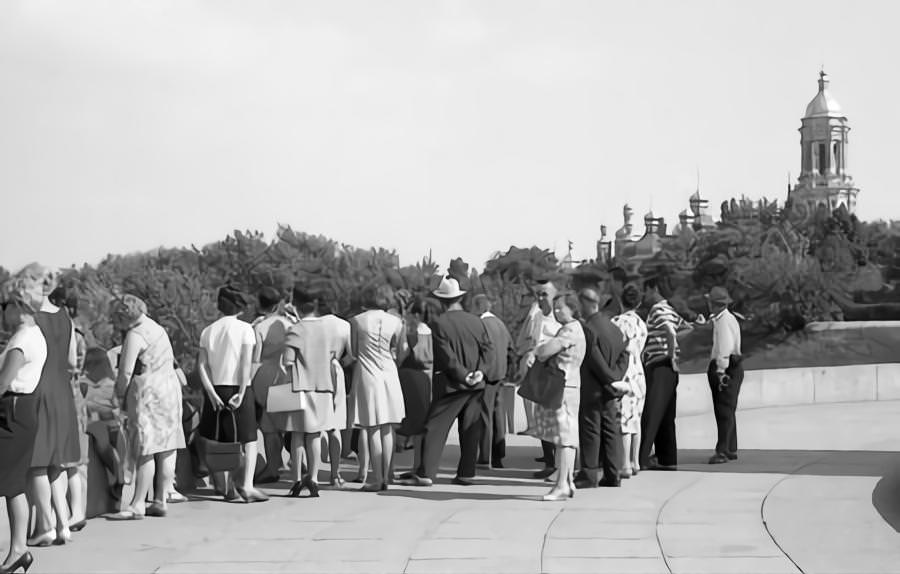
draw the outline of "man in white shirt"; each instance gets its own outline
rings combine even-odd
[[[709,459],[709,464],[720,464],[737,459],[736,411],[740,389],[744,376],[744,372],[741,362],[741,333],[738,321],[727,307],[732,301],[726,289],[719,287],[714,287],[707,296],[710,307],[713,337],[709,368],[707,373],[713,401],[715,418],[718,430],[718,437],[714,455]]]
[[[254,392],[250,384],[253,351],[257,338],[251,325],[238,319],[246,304],[243,294],[228,285],[218,290],[217,304],[222,317],[204,329],[201,334],[199,360],[199,373],[207,398],[201,420],[199,432],[204,438],[226,442],[235,441],[243,444],[243,480],[241,485],[235,484],[233,493],[228,475],[216,477],[227,501],[261,502],[269,499],[254,487],[253,483],[258,451]],[[232,411],[235,424],[229,424],[231,417],[219,415],[223,409]]]

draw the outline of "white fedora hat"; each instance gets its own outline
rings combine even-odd
[[[465,294],[466,291],[460,289],[458,281],[456,279],[449,277],[443,277],[437,289],[431,293],[436,297],[442,299],[452,299],[457,298]]]

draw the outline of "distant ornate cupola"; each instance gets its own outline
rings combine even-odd
[[[801,172],[796,184],[789,192],[789,198],[794,205],[802,204],[811,212],[822,206],[830,212],[842,206],[850,213],[855,212],[858,190],[847,170],[848,135],[850,128],[841,108],[830,92],[828,75],[822,70],[819,75],[818,92],[808,105],[799,130],[801,137]]]

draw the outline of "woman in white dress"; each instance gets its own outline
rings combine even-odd
[[[370,292],[366,298],[365,311],[351,319],[351,337],[353,353],[357,360],[349,397],[349,418],[352,425],[365,430],[368,440],[374,481],[363,486],[364,491],[375,491],[386,490],[389,477],[394,446],[394,428],[402,422],[405,417],[404,401],[396,363],[398,352],[402,339],[403,323],[402,319],[387,312],[393,297],[391,287],[384,286]]]
[[[629,363],[623,381],[614,385],[626,392],[621,398],[621,427],[623,439],[624,464],[621,471],[623,477],[629,477],[639,472],[638,455],[641,437],[641,419],[646,393],[645,375],[641,359],[641,354],[648,335],[646,324],[637,314],[636,309],[641,304],[642,294],[639,288],[633,284],[627,284],[622,292],[622,302],[625,312],[611,320],[621,330],[626,339],[626,343],[629,354]]]
[[[556,320],[562,325],[556,335],[538,346],[534,352],[538,361],[550,361],[553,366],[563,372],[565,379],[565,388],[561,407],[555,410],[536,404],[535,413],[536,436],[542,440],[556,444],[556,455],[557,481],[549,493],[543,497],[543,501],[557,501],[574,496],[574,476],[575,454],[579,444],[578,414],[580,403],[580,368],[586,352],[586,341],[584,331],[580,322],[580,307],[577,297],[572,294],[562,294],[556,296],[553,302],[553,310]]]

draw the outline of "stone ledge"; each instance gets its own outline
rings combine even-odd
[[[801,405],[900,399],[900,363],[885,364],[867,364],[843,366],[796,368],[746,371],[739,401],[739,409]],[[705,374],[681,374],[678,390],[678,415],[693,415],[711,412],[712,404],[708,381]]]

